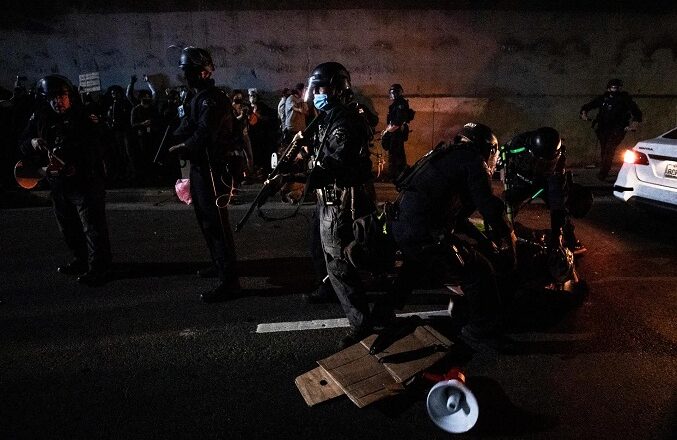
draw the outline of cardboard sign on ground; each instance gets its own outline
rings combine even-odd
[[[343,390],[339,386],[323,368],[318,366],[318,367],[302,375],[298,376],[295,380],[296,385],[308,406],[311,406],[344,394]]]
[[[344,393],[360,408],[404,390],[403,382],[436,363],[445,355],[451,345],[450,341],[429,326],[417,326],[403,332],[393,334],[394,338],[378,353],[370,356],[369,351],[378,335],[371,335],[360,342],[327,358],[318,361],[319,367],[296,378],[296,384],[307,404],[311,406],[338,396]]]
[[[418,326],[411,332],[405,334],[380,352],[374,355],[398,384],[404,382],[420,372],[430,367],[445,356],[452,344],[448,339],[429,326]],[[373,335],[360,342],[368,351],[376,338]]]

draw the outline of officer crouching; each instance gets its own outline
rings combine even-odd
[[[441,144],[418,161],[397,183],[401,193],[396,203],[395,214],[390,223],[393,237],[403,256],[403,265],[394,286],[391,299],[395,308],[401,309],[418,280],[428,274],[443,282],[452,273],[458,274],[469,307],[469,321],[461,330],[461,337],[471,345],[497,341],[502,332],[501,307],[495,272],[489,261],[472,247],[462,245],[456,236],[462,228],[467,228],[469,215],[478,210],[490,228],[504,267],[510,270],[515,264],[515,236],[504,214],[504,203],[492,193],[490,178],[496,165],[498,142],[490,128],[482,124],[468,123],[459,131],[451,144]]]
[[[70,81],[61,75],[49,75],[38,81],[37,90],[44,100],[38,106],[25,130],[20,147],[22,155],[33,163],[47,165],[47,177],[51,190],[51,196],[57,223],[67,245],[74,257],[70,263],[57,268],[58,272],[69,275],[77,275],[80,283],[91,285],[99,285],[105,282],[111,262],[111,254],[105,210],[104,169],[95,117],[87,115],[82,107],[80,99]]]

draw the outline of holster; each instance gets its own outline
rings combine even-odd
[[[323,206],[336,206],[341,205],[342,200],[345,198],[344,196],[348,189],[339,187],[335,184],[331,184],[317,189],[316,192],[318,199]]]

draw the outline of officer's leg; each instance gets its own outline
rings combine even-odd
[[[368,315],[368,305],[366,296],[362,288],[360,279],[356,270],[349,262],[342,258],[342,250],[348,243],[349,236],[352,232],[348,218],[350,214],[349,210],[342,210],[337,206],[321,207],[320,232],[323,249],[326,255],[327,265],[327,273],[352,329],[359,333],[368,331],[370,326]]]
[[[75,206],[69,199],[63,188],[59,186],[52,189],[52,201],[55,215],[59,229],[63,236],[67,246],[72,253],[75,260],[73,265],[84,269],[81,273],[86,271],[88,258],[87,247],[86,241],[79,215]]]
[[[611,167],[615,148],[613,144],[613,135],[608,132],[599,132],[598,135],[600,143],[601,153],[601,157],[600,168],[598,176],[599,180],[605,180],[607,177]]]
[[[320,232],[320,218],[322,214],[322,205],[317,203],[311,221],[309,239],[309,249],[312,261],[317,282],[319,287],[305,298],[310,303],[319,302],[323,302],[335,300],[336,296],[331,283],[327,277],[327,263],[324,250],[323,250]]]
[[[79,195],[76,204],[87,246],[90,271],[99,272],[103,272],[107,270],[111,262],[111,256],[109,236],[105,210],[105,195],[102,189],[99,191],[89,191],[82,195]]]
[[[216,200],[208,170],[203,170],[197,166],[191,166],[190,176],[191,192],[192,199],[198,223],[203,234],[220,279],[224,283],[234,283],[237,279],[236,266],[236,258],[234,248],[234,242],[226,208],[221,209],[221,217],[219,215],[219,210],[216,206]],[[221,218],[224,223],[229,222],[222,228]]]
[[[609,161],[609,168],[613,167],[614,160],[616,157],[616,152],[619,146],[623,140],[625,136],[625,131],[614,133],[611,137],[609,141],[610,147],[608,163]]]
[[[391,175],[391,179],[394,180],[399,176],[406,166],[406,162],[404,148],[404,143],[400,135],[393,135],[391,142],[391,145],[389,153],[389,172]]]

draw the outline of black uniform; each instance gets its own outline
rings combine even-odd
[[[468,217],[478,209],[497,238],[508,238],[512,229],[504,216],[504,203],[493,195],[485,161],[471,145],[440,145],[412,167],[410,176],[401,183],[402,191],[395,208],[396,213],[390,224],[393,236],[403,255],[403,264],[400,275],[396,282],[393,299],[397,308],[401,308],[418,279],[428,273],[442,281],[451,273],[460,274],[462,287],[470,305],[470,320],[467,326],[473,334],[481,336],[492,334],[500,326],[499,311],[500,301],[492,266],[482,255],[469,247],[452,246],[456,229],[466,223]]]
[[[306,298],[311,302],[323,302],[334,301],[336,297],[331,284],[327,278],[327,273],[325,257],[321,242],[320,227],[321,206],[318,204],[312,215],[309,242],[309,248],[318,285],[318,289]],[[367,138],[369,147],[373,139],[374,129],[378,122],[378,117],[365,106],[354,100],[347,103],[347,108],[361,118],[362,128]],[[375,202],[375,192],[372,175],[364,185],[364,187],[374,204]]]
[[[600,109],[593,123],[600,144],[601,154],[601,159],[599,177],[602,179],[606,178],[611,167],[616,149],[623,139],[625,135],[625,129],[632,120],[642,122],[642,113],[630,95],[626,92],[611,92],[607,91],[604,95],[599,96],[581,107],[581,112],[587,112],[594,109]]]
[[[46,164],[48,160],[45,152],[36,152],[31,143],[32,138],[43,138],[47,143],[48,149],[56,148],[56,154],[73,171],[59,175],[48,176],[55,216],[66,243],[78,263],[88,262],[90,272],[104,273],[109,267],[111,262],[110,243],[105,211],[104,171],[98,129],[81,107],[74,106],[64,113],[59,114],[52,110],[49,105],[41,105],[31,118],[25,130],[20,148],[23,156],[34,163]]]
[[[561,146],[561,154],[552,161],[538,160],[530,151],[532,132],[525,132],[514,137],[502,147],[501,154],[505,170],[504,180],[506,185],[505,201],[512,216],[516,216],[519,208],[522,203],[530,199],[541,198],[550,209],[552,236],[555,239],[562,235],[566,245],[573,247],[577,242],[574,232],[574,227],[568,214],[566,206],[568,188],[565,176],[566,156],[565,146]]]
[[[190,187],[193,204],[199,225],[203,233],[221,281],[226,284],[233,284],[237,283],[236,260],[233,238],[226,208],[217,209],[215,190],[221,195],[225,191],[220,177],[226,170],[226,157],[233,147],[233,114],[230,101],[224,92],[215,87],[212,80],[211,85],[200,91],[191,99],[185,115],[174,134],[183,140],[188,152],[186,158],[190,160]],[[210,172],[210,164],[213,172],[214,180]]]
[[[390,105],[388,110],[387,123],[389,125],[399,126],[399,129],[393,132],[386,132],[382,138],[382,146],[388,153],[388,176],[393,180],[397,178],[407,165],[405,150],[404,145],[408,138],[409,129],[408,125],[409,117],[409,105],[407,100],[401,96],[397,96]]]
[[[365,190],[365,185],[372,177],[368,148],[368,133],[365,129],[365,125],[357,114],[342,104],[336,103],[325,113],[317,134],[314,146],[319,163],[311,174],[311,188],[316,189],[318,196],[318,213],[321,242],[330,282],[339,299],[350,324],[353,329],[364,329],[370,327],[368,304],[356,269],[344,258],[343,251],[353,239],[352,224],[354,219],[367,214],[374,209],[373,203]]]

